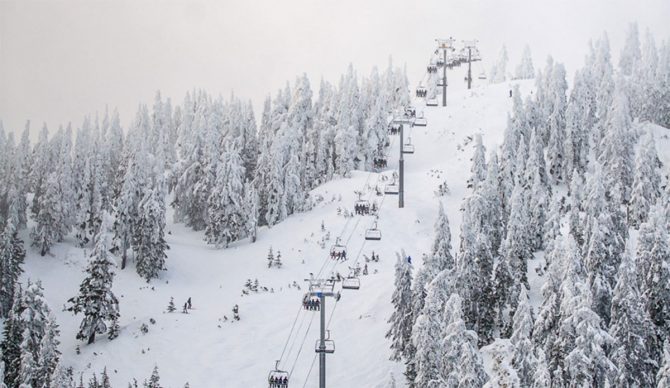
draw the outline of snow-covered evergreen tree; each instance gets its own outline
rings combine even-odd
[[[575,303],[575,310],[563,325],[570,327],[574,334],[574,347],[565,358],[565,370],[570,379],[570,384],[576,386],[608,387],[615,384],[617,369],[608,356],[607,350],[614,340],[603,328],[602,320],[590,307],[591,303],[588,291],[584,288],[572,303]]]
[[[666,388],[670,387],[670,341],[665,341],[663,348],[663,362],[656,376],[657,388]]]
[[[532,60],[531,52],[530,48],[527,44],[524,49],[521,61],[517,67],[516,66],[515,77],[517,79],[531,79],[535,78],[535,72]]]
[[[635,264],[629,254],[624,254],[619,270],[617,283],[614,292],[612,302],[611,323],[609,332],[614,339],[613,346],[610,357],[618,370],[616,381],[618,386],[653,386],[654,380],[655,362],[650,352],[659,347],[652,344],[656,340],[653,326],[642,304],[636,272]]]
[[[635,65],[641,58],[641,54],[639,36],[637,23],[631,23],[628,27],[627,36],[624,47],[620,55],[619,66],[624,75],[631,75]]]
[[[232,242],[245,235],[245,221],[243,212],[244,200],[244,180],[245,171],[236,144],[227,143],[221,157],[216,173],[216,180],[209,201],[209,220],[206,230],[206,241],[218,247],[226,247]]]
[[[70,304],[67,309],[75,314],[83,313],[84,317],[80,325],[80,329],[77,335],[77,339],[86,340],[88,344],[94,343],[96,334],[104,334],[107,330],[107,324],[119,316],[118,300],[111,290],[114,274],[112,270],[113,264],[108,253],[109,242],[108,237],[108,230],[110,223],[109,216],[104,216],[100,230],[96,238],[96,243],[86,270],[87,275],[80,285],[79,294],[68,300]]]
[[[259,221],[259,196],[252,182],[246,181],[244,188],[244,194],[243,213],[246,218],[245,227],[245,235],[248,236],[252,243],[256,241]]]
[[[514,353],[512,361],[512,365],[516,370],[521,386],[530,386],[533,381],[533,375],[537,365],[537,361],[533,352],[532,336],[533,322],[532,310],[530,306],[528,296],[526,290],[522,287],[519,297],[518,305],[512,321],[512,333],[510,340],[514,347]]]
[[[412,329],[412,341],[416,351],[414,358],[416,373],[416,377],[413,382],[416,387],[438,387],[442,386],[441,380],[443,351],[441,344],[437,339],[441,338],[444,334],[445,326],[443,320],[443,306],[445,302],[442,298],[441,292],[435,287],[431,285],[428,289],[425,304]]]
[[[482,138],[481,134],[476,134],[474,141],[474,153],[472,159],[471,176],[467,183],[467,187],[476,190],[481,182],[482,182],[486,179],[487,171],[486,163],[485,158],[485,149],[482,143]]]
[[[667,221],[659,204],[651,208],[648,221],[641,225],[638,237],[637,248],[637,271],[640,281],[640,286],[646,310],[657,329],[660,341],[664,341],[670,338],[670,306],[667,302],[670,297],[670,246],[667,228]]]
[[[26,254],[23,242],[19,237],[14,224],[14,220],[10,218],[7,222],[3,231],[0,235],[0,317],[7,318],[11,312],[17,287],[19,286],[19,277],[23,271],[22,266]]]
[[[629,207],[629,217],[631,225],[637,227],[646,220],[650,208],[661,195],[661,189],[660,185],[661,179],[658,171],[659,161],[652,135],[648,135],[646,139],[639,149],[636,159],[631,197],[631,201]]]
[[[444,355],[442,361],[443,386],[452,387],[482,387],[489,378],[484,370],[482,359],[477,346],[478,340],[476,332],[467,329],[463,318],[462,305],[462,299],[457,293],[453,293],[446,304],[444,312],[446,326],[442,344]]]
[[[508,56],[506,47],[503,45],[499,54],[497,61],[491,70],[489,78],[490,82],[495,84],[504,82],[507,78],[507,69]]]
[[[391,347],[392,351],[391,360],[399,361],[406,356],[408,348],[411,342],[413,318],[411,313],[412,309],[412,292],[411,288],[412,284],[412,264],[398,252],[395,268],[395,287],[392,298],[392,302],[394,306],[394,311],[388,321],[390,328],[386,334],[386,338],[390,338],[392,342]]]
[[[38,203],[39,212],[36,218],[36,223],[31,232],[32,245],[39,249],[40,255],[44,256],[48,253],[53,245],[62,238],[61,232],[62,230],[62,211],[59,192],[58,177],[55,173],[50,173],[47,179],[42,180],[42,188]]]
[[[165,239],[166,220],[165,215],[166,210],[164,197],[159,187],[155,187],[146,193],[140,204],[139,215],[139,224],[133,237],[133,249],[135,253],[136,263],[136,269],[139,275],[149,282],[150,280],[158,277],[160,272],[166,269],[165,261],[169,247]]]

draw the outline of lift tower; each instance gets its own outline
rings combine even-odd
[[[326,297],[332,297],[339,301],[341,294],[333,291],[335,283],[333,279],[304,279],[310,283],[308,295],[319,298],[320,306],[320,339],[316,341],[315,352],[319,354],[319,388],[326,388],[326,354],[332,354],[335,350],[333,340],[326,336]]]
[[[447,67],[447,51],[453,51],[455,50],[453,46],[454,40],[451,36],[447,39],[435,39],[438,44],[437,50],[442,50],[443,56],[443,66],[442,64],[443,72],[443,99],[442,106],[446,107],[447,103],[446,95],[447,91],[447,77],[446,73]]]
[[[476,46],[478,42],[477,40],[472,40],[470,41],[463,41],[463,50],[466,50],[467,52],[468,71],[466,79],[468,87],[468,89],[471,89],[472,81],[472,75],[471,66],[472,62],[476,61],[480,61],[481,59],[478,48]]]
[[[399,161],[399,183],[398,187],[399,205],[398,203],[399,208],[404,208],[404,152],[404,129],[406,125],[413,126],[414,118],[404,115],[403,116],[394,118],[392,122],[399,124],[400,128],[400,138]]]

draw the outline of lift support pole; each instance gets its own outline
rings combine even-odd
[[[447,107],[447,74],[446,76],[447,70],[447,50],[454,50],[453,44],[455,39],[451,38],[445,39],[436,39],[438,46],[438,50],[442,50],[443,54],[443,97],[442,106]]]
[[[327,351],[326,342],[326,297],[332,297],[339,301],[340,294],[332,291],[334,283],[329,280],[323,280],[307,279],[310,283],[310,288],[317,284],[319,291],[310,291],[309,295],[313,297],[318,297],[320,302],[320,335],[319,346],[315,350],[319,355],[319,388],[326,388],[326,354],[335,352],[333,351]],[[323,285],[325,285],[331,291],[323,290]]]
[[[319,357],[319,388],[326,388],[326,356],[325,349],[326,351],[325,338],[325,330],[326,320],[325,316],[326,306],[326,298],[323,293],[319,293],[320,305],[320,334]]]
[[[404,158],[403,154],[404,140],[404,124],[400,123],[400,136],[399,171],[399,188],[398,192],[399,196],[399,208],[404,208]]]

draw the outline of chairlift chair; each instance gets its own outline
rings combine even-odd
[[[365,235],[365,240],[380,241],[382,236],[381,231],[378,229],[376,221],[372,228],[366,230]]]
[[[487,78],[486,74],[483,72],[481,72],[478,77],[478,79],[482,80],[486,80]]]
[[[347,278],[343,279],[342,283],[342,287],[343,289],[356,290],[360,289],[360,280],[358,277],[352,276],[348,276]]]
[[[410,117],[415,117],[416,115],[416,108],[411,106],[405,108],[405,114]]]
[[[387,194],[394,195],[398,195],[399,193],[399,188],[398,184],[394,182],[395,183],[388,184],[385,186],[384,193]]]
[[[414,125],[416,126],[423,127],[427,126],[427,119],[424,117],[423,112],[415,118]]]
[[[444,78],[440,77],[437,82],[437,86],[440,87],[444,86]]]
[[[277,382],[286,380],[288,383],[289,373],[279,369],[279,364],[280,360],[276,360],[275,369],[269,372],[268,379],[268,383],[270,388],[274,388],[282,385],[278,385]],[[288,385],[283,385],[286,386]]]
[[[413,144],[411,144],[411,138],[408,138],[408,142],[404,144],[403,143],[402,153],[405,154],[413,154],[415,149]]]
[[[331,258],[335,258],[336,257],[341,258],[346,255],[346,246],[340,244],[340,238],[338,237],[336,241],[336,244],[332,246],[330,251],[331,257]]]
[[[431,99],[427,99],[426,102],[426,106],[438,106],[438,102],[437,98],[433,98]]]
[[[321,349],[321,342],[320,340],[316,340],[315,347],[315,352],[318,353],[324,353],[331,354],[335,352],[335,346],[334,341],[330,339],[330,330],[328,330],[326,339],[324,341],[324,347],[325,348]]]

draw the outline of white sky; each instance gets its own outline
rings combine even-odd
[[[20,132],[28,118],[34,135],[45,120],[51,129],[69,121],[78,127],[84,115],[104,111],[105,104],[119,108],[124,126],[131,120],[139,102],[151,103],[156,89],[180,103],[187,89],[200,86],[213,94],[235,94],[251,99],[256,107],[260,107],[264,97],[305,71],[311,78],[315,89],[321,76],[335,82],[351,61],[359,72],[367,74],[374,64],[384,69],[390,54],[396,63],[406,64],[412,85],[422,76],[436,37],[452,36],[458,39],[479,39],[487,72],[503,43],[507,45],[510,57],[508,70],[518,63],[524,44],[530,44],[536,67],[542,67],[548,54],[565,63],[571,80],[574,69],[582,63],[588,40],[608,30],[614,53],[622,46],[628,22],[638,21],[642,35],[647,27],[655,34],[658,43],[670,36],[670,0],[552,0],[286,0],[144,1],[0,0],[0,117],[6,130]]]

